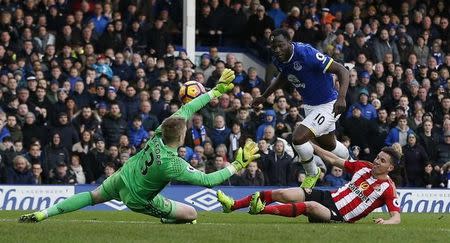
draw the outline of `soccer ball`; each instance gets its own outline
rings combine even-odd
[[[202,94],[206,92],[204,86],[200,83],[196,81],[189,81],[185,83],[184,83],[180,89],[179,92],[179,96],[184,105]]]

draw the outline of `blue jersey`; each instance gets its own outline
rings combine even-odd
[[[332,74],[326,72],[326,71],[334,60],[328,56],[321,53],[310,45],[301,43],[293,43],[293,55],[288,62],[283,63],[278,61],[274,56],[273,62],[281,74],[281,78],[287,79],[296,89],[299,92],[303,99],[303,103],[309,105],[319,105],[327,103],[336,99],[338,94],[338,93],[334,85]]]

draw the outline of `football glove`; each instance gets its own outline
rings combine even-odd
[[[230,69],[225,69],[222,73],[222,74],[216,86],[212,89],[212,93],[214,97],[219,97],[223,94],[230,92],[233,89],[234,85],[233,83],[232,83],[235,78],[234,71]]]
[[[258,154],[259,149],[256,143],[250,139],[247,139],[247,140],[244,146],[244,149],[240,148],[239,149],[236,154],[236,160],[231,164],[235,167],[236,171],[238,171],[245,168],[249,165],[249,163],[259,158],[261,154]]]

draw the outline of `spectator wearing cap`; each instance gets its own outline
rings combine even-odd
[[[102,133],[105,139],[106,146],[108,147],[114,144],[118,144],[120,135],[125,134],[127,126],[126,122],[123,117],[121,110],[118,103],[115,102],[110,104],[110,112],[104,117],[101,125],[102,129]]]
[[[49,181],[50,184],[74,184],[77,182],[76,179],[76,175],[70,170],[68,170],[67,164],[63,162],[59,162],[56,167],[56,168],[53,169],[51,173],[52,175]]]
[[[57,120],[56,125],[50,128],[50,132],[51,134],[55,133],[59,133],[61,137],[60,136],[61,145],[67,149],[67,151],[71,151],[72,149],[73,144],[79,142],[79,136],[73,125],[69,122],[68,114],[65,112],[61,112],[57,114]]]
[[[373,91],[373,87],[371,83],[370,84],[370,79],[371,75],[366,71],[362,71],[359,75],[359,82],[358,86],[359,90],[365,89],[369,92],[371,92]]]
[[[362,116],[368,120],[375,120],[377,117],[377,112],[374,106],[370,103],[368,103],[369,94],[367,90],[365,89],[361,89],[359,95],[359,102],[354,104],[349,108],[349,112],[347,112],[347,118],[351,117],[352,115],[353,107],[358,106],[362,113]]]
[[[135,147],[139,149],[140,145],[148,139],[148,132],[143,128],[142,123],[143,123],[142,118],[140,115],[135,115],[132,120],[132,124],[128,130],[127,134],[130,140],[130,144]]]
[[[259,125],[256,131],[256,140],[258,141],[264,138],[265,128],[268,126],[272,126],[274,129],[276,122],[276,114],[274,110],[266,110],[264,114],[264,120],[263,124]]]
[[[422,182],[423,174],[423,170],[425,165],[429,158],[424,148],[417,142],[417,136],[414,132],[410,132],[407,137],[407,144],[402,147],[403,159],[405,163],[406,175],[407,186],[412,187],[416,187],[423,186],[423,180]]]
[[[366,41],[366,38],[364,34],[360,32],[357,32],[355,36],[355,41],[349,43],[349,46],[344,46],[344,52],[345,62],[350,62],[355,61],[360,53],[364,53],[365,57],[369,59],[372,59],[372,53],[373,51],[369,45]]]
[[[111,68],[106,62],[107,57],[106,56],[102,54],[97,57],[97,63],[92,65],[92,66],[96,71],[98,78],[103,75],[104,75],[109,79],[111,79],[113,75],[112,69]]]
[[[369,146],[369,140],[370,122],[362,114],[362,109],[358,106],[352,106],[352,115],[349,117],[344,119],[342,126],[343,130],[343,134],[347,135],[350,138],[352,146],[357,146],[361,148],[360,159],[369,159],[371,152]]]
[[[265,11],[265,7],[263,5],[259,5],[257,8],[256,12],[257,13],[250,16],[247,23],[247,31],[248,38],[252,45],[256,44],[257,40],[263,38],[264,36],[264,30],[268,28],[272,30],[274,29],[274,21],[270,16],[266,15]]]
[[[207,53],[205,53],[201,55],[201,58],[200,65],[197,66],[195,70],[197,72],[201,72],[203,73],[206,80],[209,79],[216,68],[212,64],[210,55]]]
[[[110,107],[112,103],[116,103],[119,105],[120,109],[121,112],[125,112],[126,110],[124,103],[118,98],[118,89],[113,86],[109,86],[106,91],[107,91],[106,95],[107,95],[105,103],[106,103],[108,107]],[[125,115],[124,118],[125,120]]]
[[[245,37],[246,26],[242,23],[247,23],[247,17],[242,9],[242,3],[239,1],[233,1],[231,8],[225,15],[224,19],[226,20],[226,24],[224,24],[223,28],[224,46],[240,46],[242,43],[244,35]],[[279,14],[284,14],[281,10]],[[277,1],[272,1],[275,2]]]
[[[7,170],[6,177],[6,183],[11,184],[34,184],[33,182],[33,178],[31,170],[31,165],[27,159],[23,156],[19,155],[13,158],[13,166],[8,168]]]
[[[271,4],[271,7],[269,11],[267,11],[268,16],[269,16],[274,20],[274,24],[275,28],[280,28],[283,21],[287,18],[287,14],[280,8],[280,4],[278,0],[273,0]]]
[[[300,9],[296,6],[292,6],[291,10],[289,11],[288,15],[283,24],[284,24],[296,31],[301,27],[302,19],[301,21]]]
[[[406,145],[407,141],[407,136],[408,134],[413,132],[414,131],[408,127],[407,123],[407,119],[406,115],[401,115],[398,119],[397,126],[393,128],[390,130],[388,135],[385,140],[385,144],[389,146],[390,146],[395,143],[398,143],[403,146]]]

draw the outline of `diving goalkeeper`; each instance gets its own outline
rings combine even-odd
[[[177,156],[177,148],[184,143],[186,131],[186,121],[190,119],[194,113],[209,103],[211,99],[228,92],[233,88],[234,72],[229,69],[225,69],[222,74],[217,85],[210,91],[196,98],[179,109],[176,113],[164,120],[156,130],[154,135],[142,150],[128,160],[121,169],[109,177],[97,188],[91,192],[80,193],[66,199],[44,210],[24,215],[19,218],[19,222],[39,222],[53,216],[78,210],[87,206],[98,204],[114,199],[122,201],[132,211],[149,215],[160,218],[162,223],[195,223],[197,212],[192,206],[165,198],[159,193],[172,180],[180,181],[201,186],[211,187],[222,183],[238,171],[246,167],[252,161],[259,157],[257,144],[250,140],[246,142],[244,149],[240,148],[237,153],[235,161],[225,168],[210,174],[205,174],[193,168],[183,159]]]

